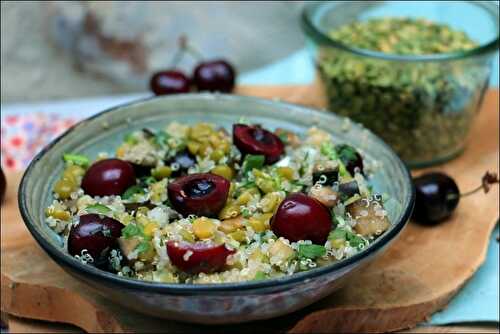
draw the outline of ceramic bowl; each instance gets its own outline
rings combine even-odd
[[[153,316],[190,322],[210,324],[235,323],[275,317],[289,313],[304,307],[330,294],[337,289],[352,275],[379,255],[396,239],[409,219],[414,205],[414,192],[409,172],[403,163],[385,143],[369,131],[343,118],[327,113],[300,106],[255,98],[230,95],[187,94],[152,98],[116,107],[102,112],[77,124],[41,151],[30,164],[23,177],[19,191],[19,207],[26,226],[46,253],[67,272],[87,284],[105,297],[119,304]],[[335,141],[350,143],[363,152],[366,163],[376,163],[379,167],[370,181],[379,192],[386,192],[394,199],[387,208],[393,226],[371,245],[359,253],[345,260],[323,267],[289,276],[261,281],[217,284],[168,284],[135,280],[118,276],[81,263],[66,253],[61,238],[44,223],[44,208],[52,202],[51,190],[64,166],[61,156],[66,152],[80,153],[94,157],[100,152],[113,152],[126,133],[146,127],[159,128],[170,122],[193,123],[201,121],[217,123],[228,128],[242,117],[271,129],[279,127],[303,133],[313,125],[331,133]]]

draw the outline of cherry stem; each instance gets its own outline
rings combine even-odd
[[[199,61],[203,59],[203,57],[200,51],[199,50],[189,43],[187,36],[183,35],[181,35],[178,41],[180,50],[186,51]]]
[[[460,194],[460,197],[465,197],[473,194],[482,189],[484,190],[484,193],[488,193],[490,189],[490,185],[497,183],[500,183],[500,181],[497,174],[495,173],[490,173],[488,170],[482,178],[482,182],[481,185],[474,189],[464,193]]]
[[[175,53],[170,64],[170,68],[176,68],[184,56],[186,52],[188,53],[199,61],[203,58],[201,54],[195,47],[190,44],[189,44],[187,36],[183,35],[181,35],[178,39],[178,48]]]

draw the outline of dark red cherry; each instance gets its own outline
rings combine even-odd
[[[437,172],[432,172],[415,178],[413,180],[416,192],[416,197],[415,208],[413,212],[413,219],[419,223],[428,224],[435,224],[447,219],[458,205],[460,197],[460,192],[458,186],[452,178],[445,174]]]
[[[150,87],[155,95],[163,95],[172,94],[185,93],[189,92],[190,88],[190,81],[188,77],[183,73],[179,71],[175,70],[159,71],[153,75],[150,81]]]
[[[192,274],[196,274],[201,272],[208,273],[219,271],[226,265],[226,261],[228,256],[235,253],[235,250],[228,249],[225,244],[218,245],[214,245],[200,242],[192,244],[176,241],[167,241],[167,253],[173,265],[185,272]]]
[[[213,60],[215,61],[201,62],[195,69],[193,75],[193,81],[199,91],[215,91],[227,93],[233,90],[235,83],[235,71],[232,65],[230,65],[226,60]]]
[[[6,191],[6,184],[7,186],[5,174],[4,173],[0,166],[0,204],[3,203],[4,198]]]
[[[344,164],[351,175],[354,175],[355,170],[359,168],[359,172],[363,174],[364,172],[363,160],[361,156],[357,150],[353,147],[349,145],[345,144],[340,145],[336,146],[336,150],[340,159]]]
[[[82,188],[86,194],[93,196],[101,196],[120,195],[128,188],[136,183],[136,178],[133,166],[129,162],[112,158],[98,161],[91,165],[85,174],[82,180]]]
[[[285,238],[293,242],[301,240],[311,240],[313,243],[323,245],[326,241],[332,226],[331,216],[329,210],[318,201],[313,198],[300,193],[295,193],[287,196],[281,203],[271,221],[271,229],[277,236]]]
[[[121,231],[124,226],[118,221],[114,219],[96,214],[87,214],[79,217],[79,223],[71,228],[68,239],[68,251],[72,256],[76,255],[81,256],[87,253],[91,256],[93,260],[92,265],[99,266],[106,262],[109,250],[115,246],[117,238],[121,237]]]
[[[230,186],[230,182],[224,178],[215,174],[205,173],[193,174],[181,177],[175,180],[168,185],[168,197],[175,210],[185,216],[192,214],[199,216],[215,217],[224,206],[228,196]]]
[[[284,151],[284,145],[280,138],[271,132],[264,129],[257,125],[233,124],[233,141],[242,154],[264,155],[266,159],[266,163],[269,164],[277,162]]]

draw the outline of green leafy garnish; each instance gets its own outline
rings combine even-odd
[[[349,242],[350,246],[354,247],[355,248],[360,249],[364,248],[365,244],[365,243],[364,239],[360,237],[353,233],[348,233],[347,235],[347,239]]]
[[[144,189],[141,187],[137,185],[135,185],[130,187],[122,194],[121,198],[126,200],[131,198],[133,195],[138,194],[144,194]]]
[[[122,236],[126,239],[129,239],[137,236],[141,236],[142,235],[142,231],[140,227],[134,223],[130,223],[124,227],[121,232],[122,232]]]
[[[328,237],[329,240],[344,240],[349,242],[350,246],[351,246],[360,250],[366,245],[366,241],[361,237],[352,232],[351,232],[344,228],[337,228],[333,231],[331,231]]]
[[[341,228],[337,228],[329,233],[328,239],[331,240],[346,240],[347,238],[347,232],[345,229]]]
[[[146,185],[150,185],[157,182],[157,180],[152,176],[145,176],[147,177],[142,177],[139,179],[141,184]]]
[[[269,277],[268,276],[265,272],[259,271],[258,272],[257,271],[253,280],[256,281],[263,280]]]
[[[134,134],[135,133],[129,133],[124,137],[124,141],[129,144],[133,145],[138,143],[138,141]]]
[[[321,145],[320,150],[321,154],[322,154],[331,160],[334,160],[338,162],[339,166],[339,175],[344,178],[350,178],[352,177],[349,172],[348,172],[342,159],[338,155],[334,145],[330,142],[326,142]]]
[[[148,251],[150,248],[150,243],[147,241],[142,241],[136,248],[135,250],[139,253],[143,253]]]
[[[172,138],[171,137],[169,134],[163,131],[159,131],[155,134],[154,138],[154,142],[158,145],[162,147],[164,147],[168,146],[168,139]]]
[[[357,160],[357,151],[351,146],[345,144],[337,146],[337,152],[340,159],[346,164],[351,161],[353,161]]]
[[[74,154],[70,154],[68,153],[63,155],[63,158],[66,163],[71,163],[85,168],[89,166],[90,162],[89,158],[83,155]]]
[[[111,213],[112,211],[110,208],[104,205],[100,204],[95,204],[93,205],[88,206],[84,209],[89,213],[100,214],[105,215]]]
[[[252,155],[250,154],[245,157],[243,164],[243,173],[245,174],[253,170],[254,169],[259,169],[263,167],[264,165],[265,159],[264,155]]]
[[[338,158],[337,153],[333,144],[334,143],[329,142],[325,142],[321,144],[320,149],[321,154],[322,154],[332,160],[338,160]]]
[[[313,259],[323,256],[326,254],[326,250],[324,246],[311,244],[311,245],[300,244],[298,249],[298,253],[299,257]]]
[[[241,215],[242,213],[243,218],[249,218],[253,215],[252,214],[248,208],[247,207],[243,207],[241,210]]]

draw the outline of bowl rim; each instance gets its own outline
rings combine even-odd
[[[163,99],[167,101],[171,99],[186,99],[197,98],[205,102],[215,99],[213,98],[232,101],[236,100],[242,103],[255,103],[272,105],[283,109],[287,108],[324,116],[325,112],[320,111],[313,108],[290,103],[278,102],[261,98],[228,94],[189,93],[166,96],[144,98],[114,106],[82,120],[72,126],[66,131],[46,146],[33,158],[22,177],[18,192],[18,199],[19,209],[24,222],[31,234],[48,255],[65,269],[68,267],[77,273],[88,276],[95,280],[108,285],[117,285],[123,288],[159,293],[172,294],[221,293],[233,293],[268,288],[277,288],[299,283],[307,283],[308,280],[346,268],[373,255],[386,246],[400,233],[410,219],[415,203],[415,190],[409,169],[389,146],[377,136],[370,132],[397,162],[405,177],[405,183],[410,186],[408,202],[399,220],[393,223],[393,227],[377,239],[375,243],[349,258],[321,267],[287,276],[257,281],[247,281],[231,283],[194,284],[176,283],[166,283],[138,280],[119,276],[82,263],[50,243],[39,231],[29,217],[26,196],[29,192],[27,188],[27,183],[33,169],[41,158],[51,150],[60,140],[70,135],[79,127],[90,121],[112,112],[117,112],[123,108],[146,103],[153,100]],[[352,125],[364,130],[370,131],[354,122]],[[338,118],[343,118],[336,115],[329,115]]]
[[[480,55],[496,51],[500,43],[500,34],[497,33],[496,37],[487,43],[481,44],[474,48],[462,51],[444,53],[417,55],[403,55],[393,54],[370,50],[351,46],[333,38],[322,32],[317,26],[311,16],[310,12],[315,12],[321,6],[329,3],[329,1],[314,1],[305,5],[302,10],[301,17],[301,25],[305,34],[319,44],[323,44],[349,52],[359,56],[363,56],[373,58],[390,61],[413,62],[445,61],[462,59],[473,56]],[[498,30],[499,25],[498,20],[500,16],[498,12],[499,7],[498,4],[485,1],[471,1],[463,0],[457,2],[468,3],[481,8],[497,18],[496,25]],[[352,1],[340,1],[347,3]]]

